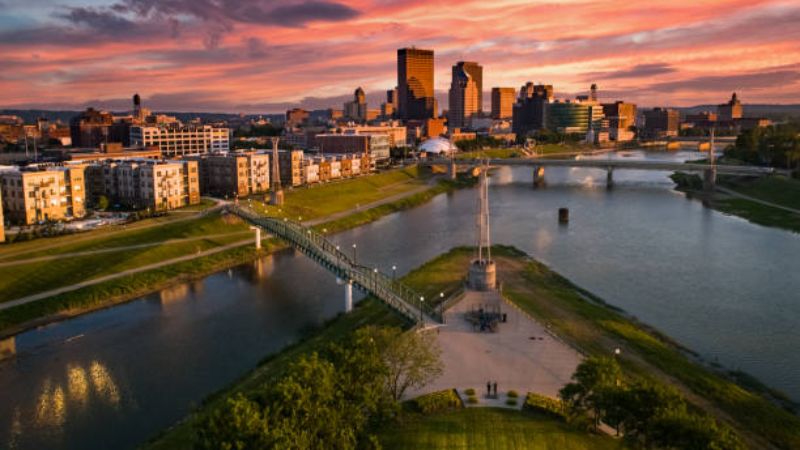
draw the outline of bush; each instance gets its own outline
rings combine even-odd
[[[475,396],[476,394],[476,393],[475,389],[471,388],[469,388],[464,391],[464,393],[468,396]]]
[[[478,403],[478,399],[474,396],[470,396],[469,398],[468,396],[467,403],[470,404],[476,404]]]
[[[510,398],[506,400],[505,404],[509,406],[515,406],[517,405],[517,401],[516,398]]]
[[[509,398],[513,398],[515,399],[519,397],[519,394],[514,390],[510,390],[509,392],[508,390],[507,397]]]
[[[528,393],[526,397],[523,409],[544,414],[548,416],[564,420],[566,418],[564,412],[563,404],[560,400],[554,399],[533,393]]]
[[[423,395],[411,401],[418,411],[424,414],[429,414],[442,411],[461,408],[463,407],[462,401],[455,390],[451,389]]]

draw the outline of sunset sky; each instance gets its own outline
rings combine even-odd
[[[644,106],[670,105],[677,106],[724,102],[735,89],[745,103],[800,103],[800,1],[721,0],[669,1],[494,0],[490,1],[341,0],[0,0],[0,108],[39,107],[51,109],[77,109],[89,105],[120,110],[129,109],[130,95],[139,91],[147,107],[161,111],[280,112],[290,106],[337,107],[361,85],[375,109],[385,90],[396,85],[396,48],[413,45],[436,50],[436,90],[447,91],[451,64],[461,60],[474,60],[484,65],[484,90],[505,85],[518,88],[527,81],[553,83],[558,98],[585,92],[593,81],[599,85],[602,100],[626,99]]]

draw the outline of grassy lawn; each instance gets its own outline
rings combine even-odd
[[[800,180],[774,175],[776,176],[763,177],[755,179],[732,182],[726,182],[723,178],[720,183],[742,194],[780,205],[796,209],[800,209]]]
[[[426,185],[427,179],[416,166],[356,178],[306,187],[300,187],[285,191],[285,205],[281,208],[267,206],[259,202],[253,202],[254,207],[259,211],[270,215],[290,217],[296,220],[301,216],[304,221],[326,216],[362,206],[395,195],[401,194]]]
[[[0,302],[11,300],[33,294],[138,267],[206,250],[230,243],[247,239],[247,226],[239,220],[214,215],[208,217],[114,235],[104,239],[82,241],[73,245],[65,245],[54,250],[43,252],[31,252],[25,256],[53,255],[59,252],[95,250],[101,248],[117,247],[148,242],[157,242],[168,239],[240,232],[236,234],[154,246],[29,263],[21,263],[13,265],[13,270],[0,270]]]
[[[0,249],[0,262],[20,260],[41,256],[48,256],[68,253],[89,251],[165,241],[167,240],[191,238],[245,231],[247,227],[241,224],[230,224],[220,219],[220,214],[212,214],[207,216],[186,220],[164,223],[158,226],[146,227],[139,227],[133,226],[111,233],[105,233],[101,230],[89,232],[84,235],[59,237],[57,242],[50,239],[41,239],[6,247]],[[25,251],[21,251],[17,245],[25,245]],[[103,258],[108,257],[109,253],[105,253]]]
[[[726,213],[738,216],[760,225],[780,228],[800,233],[800,214],[797,214],[745,199],[737,198],[715,199],[713,203],[714,208]]]
[[[110,305],[141,296],[176,283],[208,275],[224,268],[250,261],[258,255],[252,245],[227,250],[211,255],[107,281],[51,297],[46,300],[38,301],[0,311],[0,331],[4,334],[13,334],[26,324],[37,319],[60,315],[65,316],[93,308]]]
[[[521,149],[509,148],[495,148],[486,150],[457,153],[456,156],[457,159],[463,159],[486,158],[499,159],[516,158],[524,156],[524,154]]]
[[[385,449],[460,449],[491,450],[528,450],[613,449],[624,448],[619,441],[607,437],[593,435],[572,429],[557,420],[530,413],[514,410],[487,408],[468,408],[460,410],[430,415],[415,415],[403,420],[403,424],[382,430],[379,434],[379,438]]]

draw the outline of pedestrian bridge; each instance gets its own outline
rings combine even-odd
[[[343,281],[345,285],[345,311],[349,312],[352,308],[352,287],[374,296],[420,326],[433,325],[441,322],[441,317],[430,304],[425,302],[423,297],[402,283],[374,268],[359,265],[336,245],[314,230],[294,221],[260,215],[251,209],[238,205],[229,205],[226,209],[231,213],[283,240]]]

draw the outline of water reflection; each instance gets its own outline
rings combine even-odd
[[[16,340],[14,336],[4,339],[0,339],[0,360],[14,356],[16,353]]]
[[[106,366],[98,361],[92,361],[86,368],[74,363],[67,365],[64,381],[57,381],[52,378],[47,378],[43,381],[38,393],[32,421],[28,422],[35,429],[28,432],[53,436],[62,436],[70,417],[87,409],[87,405],[92,402],[91,408],[106,407],[118,409],[121,399],[120,390],[117,383]],[[8,448],[18,448],[18,442],[23,433],[23,413],[19,406],[15,406],[9,429]]]

